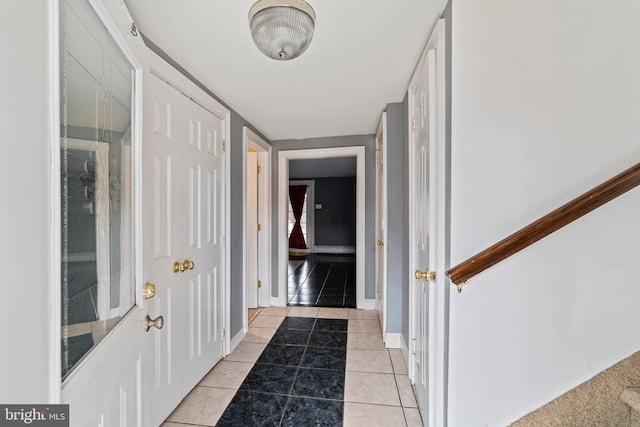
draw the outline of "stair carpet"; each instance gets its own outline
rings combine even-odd
[[[596,375],[591,379],[511,424],[513,427],[546,426],[575,426],[586,427],[593,426],[640,427],[640,351]]]

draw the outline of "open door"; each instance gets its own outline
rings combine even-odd
[[[376,290],[376,308],[378,312],[382,330],[383,338],[386,337],[387,307],[387,249],[385,245],[387,238],[387,189],[386,166],[386,132],[387,120],[386,111],[382,115],[375,138],[376,148],[376,215],[375,219],[376,229],[376,272],[375,276]]]
[[[243,219],[245,235],[244,243],[246,248],[243,262],[245,269],[245,285],[244,312],[248,308],[267,307],[271,305],[271,279],[271,252],[270,248],[271,240],[271,199],[270,195],[271,179],[271,147],[265,140],[247,127],[243,127],[243,159],[246,181],[243,195],[245,210]],[[243,321],[245,330],[247,326],[247,316],[245,315]]]
[[[409,85],[409,206],[410,236],[409,247],[411,283],[410,290],[410,374],[415,387],[418,403],[425,425],[442,425],[445,415],[445,366],[444,359],[446,353],[444,297],[447,291],[444,285],[445,257],[445,179],[444,146],[445,142],[444,101],[444,20],[439,20]]]
[[[258,292],[262,284],[258,277],[260,258],[259,260],[258,246],[259,234],[262,228],[258,220],[258,154],[253,148],[249,147],[246,155],[247,161],[246,208],[247,206],[246,219],[246,264],[247,262],[246,274],[247,308],[258,308]]]

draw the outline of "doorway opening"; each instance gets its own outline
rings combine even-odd
[[[365,308],[364,287],[365,258],[364,253],[364,196],[365,188],[364,165],[364,146],[279,151],[279,221],[278,254],[280,260],[278,264],[278,305],[294,305]],[[305,245],[302,250],[290,236],[296,226],[296,203],[291,203],[290,185],[300,185],[300,181],[313,181],[313,198],[306,194],[298,207],[301,215],[306,203],[306,234],[301,232]],[[315,168],[321,171],[322,162],[331,162],[335,165],[324,170],[335,171],[338,163],[349,163],[352,169],[350,176],[326,176],[332,172],[324,172],[325,176],[319,175]],[[335,197],[343,193],[344,197],[350,197],[350,202],[338,201],[333,205]],[[341,225],[332,229],[326,223],[339,224],[342,220],[350,226]],[[325,193],[329,194],[330,198],[323,198]],[[298,228],[303,231],[301,222]],[[290,213],[295,217],[291,220]]]
[[[246,248],[243,259],[244,285],[244,296],[243,301],[244,311],[247,315],[242,318],[246,329],[253,309],[271,306],[271,252],[270,248],[271,236],[271,198],[270,194],[271,172],[271,147],[267,142],[246,126],[243,131],[243,164],[246,183],[243,190],[243,199],[245,207],[243,214],[244,243]]]
[[[289,267],[287,305],[344,308],[355,308],[355,246],[356,212],[356,157],[346,157],[342,158],[290,160],[289,165],[289,214],[288,221],[289,251]],[[303,180],[297,179],[301,177],[308,178]]]

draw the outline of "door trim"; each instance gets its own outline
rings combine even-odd
[[[435,263],[436,281],[429,285],[429,320],[428,337],[429,361],[428,372],[429,382],[428,386],[429,402],[425,402],[429,409],[428,418],[424,419],[426,426],[446,425],[448,398],[448,340],[449,320],[448,315],[449,287],[445,272],[447,268],[445,251],[447,247],[446,212],[447,193],[446,172],[446,112],[445,19],[439,19],[436,24],[410,82],[408,90],[409,108],[408,132],[409,138],[409,160],[415,157],[415,137],[411,127],[411,119],[414,115],[414,106],[411,100],[411,92],[418,74],[424,70],[429,51],[435,50],[435,82],[429,83],[434,90],[436,99],[435,138],[430,145],[430,168],[435,168],[435,176],[431,175],[435,182],[435,220],[437,224],[430,237],[436,240],[434,253],[430,254],[430,263]],[[425,267],[415,265],[415,207],[413,195],[416,190],[414,184],[415,169],[413,161],[409,161],[408,169],[409,177],[409,275],[410,279],[409,294],[409,375],[413,383],[415,376],[415,358],[412,349],[419,315],[414,311],[414,303],[416,295],[412,272]]]
[[[289,160],[298,159],[332,158],[341,157],[356,157],[357,168],[356,187],[356,307],[362,309],[373,309],[375,305],[375,299],[365,299],[365,171],[365,146],[360,146],[278,151],[278,275],[278,297],[272,298],[274,305],[286,306],[288,250],[287,222],[289,173]]]
[[[379,200],[378,188],[376,187],[376,241],[378,238],[378,227],[382,228],[383,232],[381,237],[384,245],[380,248],[376,245],[376,250],[382,250],[382,265],[383,263],[382,277],[377,277],[380,271],[377,264],[378,258],[376,253],[376,288],[378,280],[382,280],[383,295],[381,301],[376,301],[376,307],[381,313],[380,319],[383,337],[387,347],[391,347],[391,341],[396,341],[395,339],[387,336],[388,282],[388,229],[387,188],[388,184],[387,153],[387,113],[383,111],[376,133],[376,140],[380,134],[381,142],[382,168],[383,174],[381,194],[381,200]],[[376,185],[378,184],[378,172],[377,145],[376,148]],[[379,209],[384,212],[382,220],[378,218]],[[383,205],[380,208],[379,204]]]
[[[270,306],[271,273],[272,257],[270,247],[272,236],[272,223],[271,168],[272,146],[255,132],[244,125],[243,130],[242,163],[244,180],[247,176],[247,153],[249,146],[258,152],[258,163],[261,168],[261,172],[258,176],[258,221],[262,227],[258,242],[258,261],[259,267],[258,276],[263,284],[258,293],[258,307],[266,307]],[[247,242],[247,187],[243,184],[242,197],[242,239],[244,248],[242,262],[243,304],[243,312],[247,313],[248,303],[246,280],[247,258],[246,254]],[[248,324],[247,316],[243,316],[243,329],[247,332]]]

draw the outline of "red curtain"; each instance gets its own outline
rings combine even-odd
[[[305,185],[289,185],[289,196],[295,220],[295,224],[289,237],[289,247],[297,249],[308,249],[302,231],[300,224],[300,221],[304,204],[305,197],[307,186]]]

